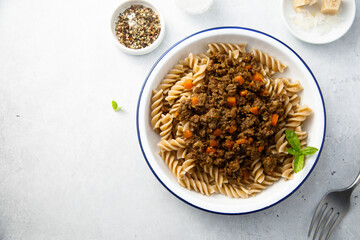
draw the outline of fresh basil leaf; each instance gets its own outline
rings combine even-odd
[[[292,148],[288,148],[287,151],[289,154],[294,155],[301,155],[301,152],[298,151],[291,147]]]
[[[117,103],[115,102],[117,101],[112,101],[112,106],[115,112],[120,111],[118,110],[122,109],[122,107],[118,107]]]
[[[318,149],[314,147],[309,146],[301,150],[301,153],[304,155],[311,155],[317,152],[318,150]]]
[[[112,102],[112,106],[115,111],[116,111],[118,105],[117,105],[116,101],[113,100]]]
[[[295,156],[294,165],[294,172],[296,173],[303,169],[304,165],[304,159],[305,159],[304,155],[297,155]]]
[[[289,129],[285,130],[285,134],[286,138],[289,143],[295,150],[300,151],[301,151],[301,145],[299,140],[295,132],[291,130],[287,130]]]

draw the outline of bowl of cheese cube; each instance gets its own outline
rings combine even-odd
[[[287,0],[282,0],[282,17],[285,24],[289,31],[297,38],[305,42],[316,44],[322,44],[332,42],[343,36],[350,28],[355,18],[356,7],[355,4],[355,0],[295,0],[291,1]]]

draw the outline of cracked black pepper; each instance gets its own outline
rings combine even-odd
[[[115,25],[115,31],[118,41],[122,44],[129,48],[134,49],[139,49],[144,48],[150,45],[157,39],[159,35],[161,30],[161,26],[158,14],[152,9],[148,7],[141,5],[132,5],[121,13],[119,15]]]

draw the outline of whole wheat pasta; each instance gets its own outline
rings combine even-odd
[[[294,157],[288,154],[286,149],[290,146],[285,137],[285,129],[294,130],[300,141],[302,147],[306,146],[307,132],[301,128],[304,122],[312,112],[309,107],[300,105],[300,98],[299,93],[304,89],[299,81],[294,81],[284,76],[277,76],[285,71],[287,67],[283,62],[255,48],[249,53],[246,52],[247,43],[209,43],[207,52],[197,54],[191,53],[169,70],[153,93],[151,101],[151,125],[161,138],[158,144],[161,156],[176,180],[182,187],[209,196],[213,194],[221,194],[233,198],[246,198],[255,196],[281,179],[289,180],[293,178],[294,172],[293,165]],[[277,115],[275,123],[268,117],[273,115]],[[258,130],[255,126],[264,126]]]

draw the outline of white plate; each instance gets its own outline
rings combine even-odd
[[[175,44],[160,57],[154,65],[151,70],[145,81],[138,100],[137,117],[136,121],[138,138],[141,149],[148,165],[155,176],[161,183],[164,187],[181,200],[191,205],[200,209],[212,212],[226,214],[243,214],[258,211],[269,207],[281,201],[293,193],[307,178],[317,163],[323,144],[325,133],[325,108],[320,89],[312,72],[302,59],[289,47],[278,39],[264,33],[251,29],[236,27],[221,27],[206,30],[196,33]],[[158,154],[159,150],[157,144],[160,140],[160,136],[152,130],[150,119],[150,104],[152,89],[155,89],[165,75],[179,60],[183,59],[191,52],[196,54],[207,51],[207,44],[211,42],[226,42],[237,43],[248,42],[248,52],[252,48],[258,48],[279,59],[288,65],[288,68],[283,75],[295,79],[299,79],[305,89],[301,94],[301,105],[307,104],[313,109],[314,113],[305,123],[304,128],[309,133],[308,144],[318,148],[318,152],[307,159],[304,169],[295,175],[293,180],[285,181],[281,180],[259,194],[257,196],[246,199],[234,199],[218,194],[208,197],[196,192],[187,190],[179,185],[172,173]]]
[[[293,0],[281,0],[281,12],[283,20],[286,26],[291,33],[296,37],[301,40],[309,43],[318,44],[323,44],[331,42],[336,40],[343,36],[350,28],[355,18],[355,14],[356,10],[355,0],[342,0],[339,12],[337,16],[339,21],[331,27],[329,31],[327,31],[320,33],[319,29],[304,30],[294,23],[292,17],[296,14],[293,8]]]

